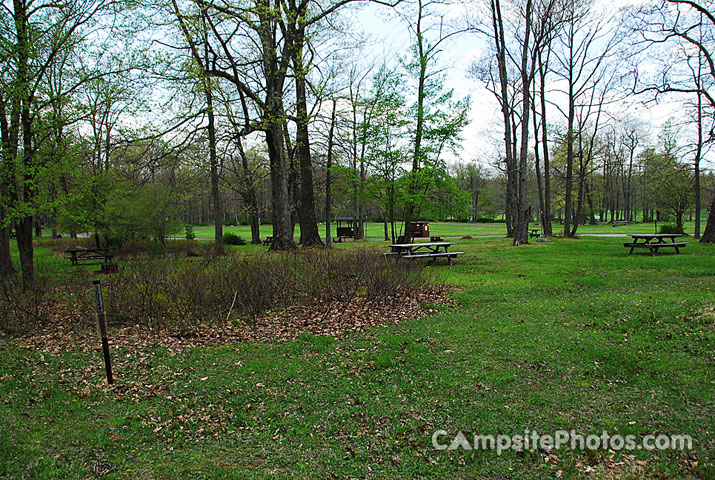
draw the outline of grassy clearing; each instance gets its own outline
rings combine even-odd
[[[469,235],[473,237],[506,235],[505,225],[493,224],[438,222],[430,222],[430,234],[436,236],[464,236]],[[613,226],[609,224],[595,225],[579,225],[578,234],[619,234],[642,233],[655,233],[655,227],[653,223],[646,224],[635,223],[628,225]],[[384,228],[382,223],[367,223],[366,237],[373,239],[384,238]],[[251,234],[249,226],[223,226],[224,232],[229,232],[250,240]],[[214,238],[214,231],[213,226],[194,226],[193,230],[197,238]],[[272,235],[272,225],[261,225],[261,238]],[[694,222],[684,221],[685,232],[692,234],[694,230]],[[553,225],[554,233],[558,234],[562,233],[563,226],[556,223]],[[324,236],[325,224],[319,224],[320,236]],[[333,224],[332,229],[334,238],[336,237],[335,228]],[[533,224],[531,228],[540,228],[538,224]],[[296,226],[296,235],[300,232]],[[701,229],[705,226],[703,221]]]
[[[104,388],[101,353],[67,351],[54,354],[24,349],[19,340],[0,339],[0,477],[77,478],[107,473],[108,478],[515,478],[664,478],[714,478],[713,412],[715,408],[715,316],[709,309],[715,305],[715,247],[690,244],[681,255],[629,255],[618,239],[590,238],[511,248],[507,239],[474,239],[459,243],[465,253],[453,267],[431,267],[441,280],[464,288],[454,294],[457,307],[437,310],[433,316],[333,338],[307,335],[286,343],[250,343],[176,350],[147,346],[113,349],[117,390]],[[561,450],[547,464],[545,452],[445,452],[432,450],[430,436],[440,427],[450,432],[518,434],[527,428],[548,434],[558,429],[643,435],[656,432],[693,435],[695,450],[616,454],[610,464],[597,453]]]

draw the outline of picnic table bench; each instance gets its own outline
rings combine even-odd
[[[613,227],[619,226],[623,226],[628,225],[628,222],[626,221],[613,221],[612,224]]]
[[[79,265],[80,262],[94,262],[101,259],[103,263],[108,264],[110,263],[113,257],[106,248],[76,248],[65,250],[67,257],[74,266]]]
[[[465,252],[450,252],[449,247],[457,244],[448,242],[421,242],[419,243],[400,243],[390,245],[391,251],[384,254],[387,256],[395,256],[399,258],[411,259],[420,258],[430,258],[434,260],[441,257],[447,257],[450,266],[452,263],[452,259]]]
[[[680,253],[680,249],[686,246],[691,242],[676,242],[676,238],[682,235],[678,234],[630,234],[634,241],[623,243],[623,247],[630,248],[629,254],[633,253],[635,248],[648,248],[653,256],[657,253],[660,248],[674,248],[677,255]],[[670,239],[670,242],[666,242],[666,239]],[[644,240],[641,242],[638,240]]]
[[[539,237],[540,235],[540,229],[538,228],[531,228],[529,231],[529,238]]]
[[[263,245],[266,246],[272,246],[273,236],[267,236],[265,240],[263,241]]]

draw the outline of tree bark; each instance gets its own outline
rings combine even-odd
[[[0,130],[2,142],[2,148],[0,148],[0,256],[0,276],[6,278],[15,274],[15,270],[10,253],[10,244],[11,222],[7,219],[6,206],[10,201],[10,179],[14,177],[9,163],[14,155],[14,149],[11,144],[10,131],[10,127],[7,120],[5,99],[0,97]]]
[[[695,158],[694,163],[694,171],[695,207],[695,215],[694,238],[700,238],[701,220],[701,196],[700,173],[700,167],[703,141],[702,120],[702,95],[699,91],[697,97],[697,125],[698,133]]]
[[[497,63],[500,84],[501,98],[500,104],[504,123],[505,155],[505,165],[507,177],[506,182],[505,215],[507,236],[513,236],[512,222],[515,210],[514,206],[516,194],[516,167],[514,159],[512,131],[512,114],[509,102],[508,81],[508,73],[506,65],[506,51],[505,38],[500,0],[492,0],[491,5]]]
[[[521,142],[519,156],[518,187],[518,202],[517,221],[514,230],[514,236],[513,245],[528,244],[529,209],[527,205],[526,187],[527,173],[529,128],[530,98],[531,84],[532,77],[528,69],[534,67],[533,62],[529,66],[529,58],[530,38],[532,27],[532,0],[527,0],[525,12],[525,37],[523,41],[521,65],[522,110],[521,117]]]
[[[308,125],[309,121],[307,107],[306,82],[302,54],[302,50],[305,39],[305,31],[302,27],[297,29],[294,50],[293,60],[295,76],[297,119],[296,126],[296,152],[298,159],[300,171],[300,203],[298,207],[301,233],[301,242],[303,247],[308,247],[316,245],[324,246],[319,233],[315,209],[315,197]]]
[[[543,220],[542,224],[543,228],[543,235],[549,237],[553,236],[552,225],[551,198],[550,156],[548,145],[548,125],[546,115],[546,93],[545,89],[546,77],[546,64],[542,59],[541,49],[539,50],[538,57],[540,84],[541,122],[542,126],[541,131],[542,139],[544,178],[544,189]]]
[[[700,243],[715,243],[715,196],[714,194],[710,209],[709,214],[705,229],[700,239]]]
[[[334,130],[336,118],[336,105],[337,101],[333,99],[330,127],[328,137],[328,145],[326,171],[325,215],[326,229],[326,244],[329,248],[332,244],[331,219],[332,212],[331,209],[332,205],[331,188],[331,172],[333,156]]]
[[[266,127],[266,141],[269,152],[271,180],[271,188],[273,232],[273,239],[270,249],[276,251],[286,250],[295,248],[291,218],[290,199],[288,184],[288,177],[282,123],[273,121]],[[281,108],[274,106],[273,111],[281,111]],[[269,113],[268,118],[274,118]]]
[[[217,256],[225,254],[223,238],[223,211],[220,194],[219,184],[220,178],[219,178],[217,149],[215,119],[213,108],[213,97],[211,87],[207,78],[205,81],[205,90],[207,106],[208,124],[209,156],[211,184],[211,194],[213,205],[213,214],[215,238],[214,243],[214,252]]]
[[[5,279],[14,275],[15,271],[10,252],[10,237],[11,227],[8,225],[4,227],[0,227],[0,278]],[[2,208],[0,208],[0,225],[2,225],[6,219],[3,214]]]

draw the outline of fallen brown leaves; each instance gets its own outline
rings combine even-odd
[[[143,325],[109,325],[109,340],[112,348],[125,347],[132,349],[154,345],[169,348],[173,350],[208,345],[214,345],[247,341],[280,342],[294,339],[301,333],[336,336],[345,332],[360,331],[366,328],[398,322],[406,318],[415,318],[434,313],[434,309],[423,305],[447,305],[451,302],[448,292],[457,288],[449,285],[432,285],[423,287],[420,291],[410,290],[387,298],[380,304],[363,302],[359,297],[347,304],[321,305],[317,304],[270,312],[257,320],[254,325],[235,319],[216,325],[201,325],[189,331],[182,332],[154,331]],[[18,342],[23,347],[53,354],[69,351],[85,351],[100,348],[93,319],[77,312],[55,312],[42,326],[16,338]]]

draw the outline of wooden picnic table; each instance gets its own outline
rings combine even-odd
[[[110,263],[113,257],[106,248],[75,248],[66,250],[65,253],[67,253],[72,265],[79,265],[79,262],[84,261],[92,261],[101,260],[105,263]]]
[[[435,259],[441,257],[447,257],[450,266],[452,263],[452,259],[457,256],[465,252],[450,252],[449,247],[457,244],[449,242],[420,242],[416,243],[400,243],[390,245],[391,251],[384,255],[394,255],[400,258],[412,259],[419,258],[430,258]]]
[[[679,234],[629,234],[633,238],[632,242],[623,243],[624,247],[630,248],[629,254],[633,252],[635,248],[648,248],[653,256],[657,253],[658,249],[663,248],[674,248],[677,255],[681,252],[679,249],[687,246],[690,242],[676,242],[676,238],[683,235]],[[670,242],[665,241],[670,238]]]

